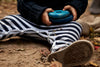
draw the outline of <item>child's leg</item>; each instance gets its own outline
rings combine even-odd
[[[21,33],[20,34],[21,28],[22,27],[18,27],[20,26],[16,23],[19,22],[12,16],[6,16],[6,17],[0,20],[0,40],[6,39],[9,38],[20,35]]]
[[[31,23],[33,22],[30,22],[22,17],[18,15],[12,15],[4,17],[4,19],[1,19],[0,22],[0,40],[6,39],[9,38],[16,36],[23,36],[21,35],[27,36],[31,36],[37,38],[38,37],[44,39],[46,38],[42,38],[39,34],[38,36],[39,30],[40,29],[37,29],[38,26],[34,24]]]
[[[62,25],[63,26],[59,26],[59,28],[54,29],[56,30],[49,31],[51,39],[49,40],[51,41],[53,45],[52,46],[51,51],[54,52],[60,48],[65,47],[70,45],[75,41],[76,41],[80,39],[80,34],[81,36],[82,29],[80,24],[75,22],[70,22],[70,23]],[[54,39],[54,41],[50,40],[53,39]],[[51,32],[52,32],[52,33],[51,34]]]
[[[51,42],[51,44],[53,44],[51,49],[52,53],[48,56],[48,60],[51,61],[56,60],[60,62],[65,66],[63,67],[71,66],[80,65],[84,64],[89,61],[92,56],[93,52],[93,47],[92,43],[86,40],[79,40],[82,30],[81,26],[79,26],[81,25],[75,22],[71,22],[67,24],[60,26],[60,24],[58,29],[57,27],[54,31],[54,32],[49,30],[49,34],[50,36],[49,38]]]

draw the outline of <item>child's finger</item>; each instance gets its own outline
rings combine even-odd
[[[72,8],[73,9],[70,9],[73,15],[73,21],[77,19],[77,14],[76,10]]]
[[[49,8],[45,10],[47,11],[45,12],[51,12],[55,11],[51,8]]]
[[[65,10],[70,10],[72,12],[73,16],[73,20],[76,20],[77,18],[77,13],[75,9],[76,8],[71,7],[73,6],[67,5],[69,6],[66,6],[62,9]]]
[[[67,7],[66,5],[63,9],[63,10],[67,10],[68,9],[69,11],[70,7],[69,4]]]
[[[45,23],[43,24],[50,25],[51,25],[51,21],[50,23],[48,15],[46,12],[43,17],[44,18],[43,22]]]

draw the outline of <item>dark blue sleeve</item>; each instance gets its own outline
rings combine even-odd
[[[73,6],[76,10],[77,12],[78,18],[84,13],[86,8],[88,4],[88,0],[73,0],[65,4]]]
[[[43,12],[47,7],[45,7],[41,6],[34,2],[34,0],[17,0],[18,3],[17,4],[18,8],[17,8],[20,14],[27,19],[33,22],[38,23],[39,23],[39,22],[41,19],[41,15]]]

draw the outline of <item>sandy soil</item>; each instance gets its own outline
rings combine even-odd
[[[43,48],[48,48],[48,46],[51,46],[46,42],[34,40],[28,40],[22,39],[18,37],[16,37],[14,38],[9,40],[3,41],[0,42],[0,67],[49,67],[50,63],[45,60],[45,56],[44,58],[40,53],[40,49]],[[3,3],[1,4],[0,5],[0,19],[7,15],[15,14],[19,14],[18,13],[16,9],[16,3]],[[90,14],[89,11],[88,7],[86,11],[80,18],[80,19],[82,18],[91,18],[89,19],[88,19],[84,21],[91,22],[96,18],[94,17],[98,17],[97,16],[96,14],[95,16]],[[100,49],[97,50],[96,49],[93,57],[91,61],[91,62],[95,63],[100,66]],[[94,67],[96,66],[91,66],[89,63],[89,65],[85,65],[82,67]],[[91,4],[91,0],[89,0],[89,5]],[[94,18],[92,19],[91,19],[92,16]],[[78,66],[81,67],[83,66]]]

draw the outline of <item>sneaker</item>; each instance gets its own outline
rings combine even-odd
[[[88,62],[91,58],[93,54],[94,50],[93,44],[89,41],[85,40],[79,40],[75,42],[74,43],[67,47],[65,47],[65,48],[50,54],[48,57],[48,61],[50,62],[55,60],[62,63],[63,65],[63,67],[65,67],[69,66],[67,67],[74,66],[82,65]]]

